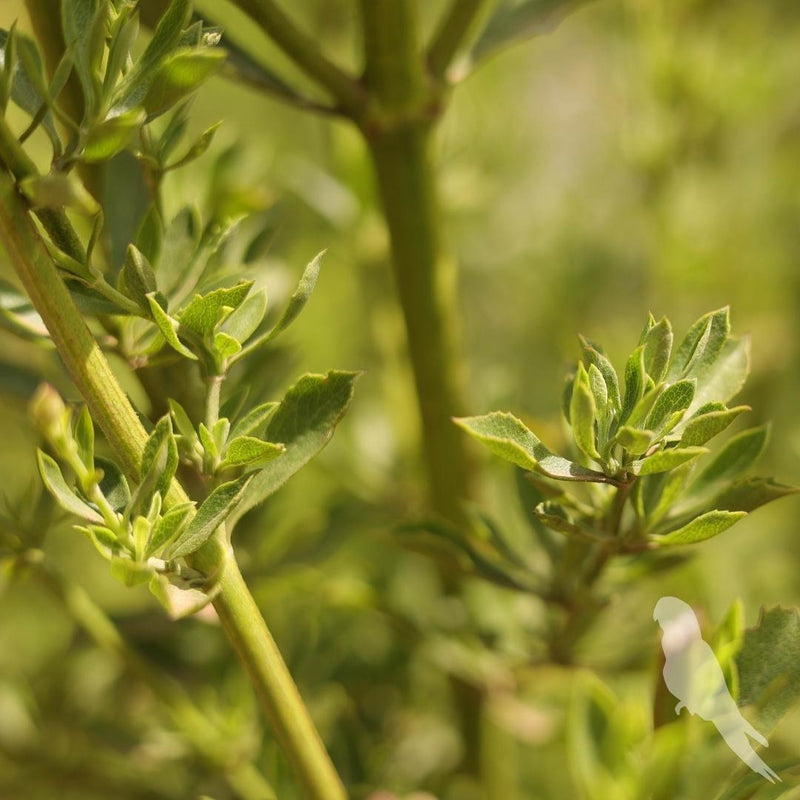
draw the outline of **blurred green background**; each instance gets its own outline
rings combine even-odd
[[[554,32],[503,52],[483,65],[457,89],[439,134],[439,180],[449,243],[458,258],[471,413],[507,409],[534,423],[554,449],[562,438],[559,413],[563,375],[578,355],[577,332],[602,343],[617,366],[636,342],[648,311],[669,316],[679,333],[704,312],[730,303],[734,332],[752,335],[752,376],[739,400],[754,407],[747,424],[773,420],[773,437],[759,472],[800,484],[800,269],[800,5],[789,0],[599,0],[567,18]],[[544,616],[539,602],[470,580],[460,597],[444,596],[432,559],[409,549],[393,527],[421,510],[415,403],[386,257],[386,239],[363,143],[350,125],[299,111],[217,78],[194,100],[192,123],[198,132],[220,118],[225,122],[209,154],[168,183],[167,205],[173,212],[189,201],[210,208],[227,198],[250,204],[269,237],[262,277],[275,304],[289,293],[303,265],[323,248],[329,249],[315,296],[274,361],[275,396],[301,372],[366,368],[352,410],[321,457],[239,527],[236,543],[247,578],[354,797],[425,790],[448,800],[480,798],[479,789],[458,768],[461,747],[447,674],[458,674],[491,690],[483,724],[488,780],[510,799],[593,796],[576,778],[575,745],[567,723],[576,686],[589,679],[583,671],[537,664],[536,634]],[[63,603],[37,580],[3,578],[0,587],[0,798],[233,798],[222,773],[239,758],[252,758],[267,773],[281,798],[300,797],[271,737],[262,731],[248,684],[217,627],[200,618],[170,624],[146,589],[128,590],[112,580],[88,543],[63,521],[46,533],[45,558],[86,589],[140,653],[177,678],[225,733],[229,751],[214,759],[175,725],[151,693],[81,632]],[[762,605],[800,603],[799,499],[791,498],[759,511],[729,532],[696,548],[685,567],[623,586],[608,576],[611,603],[585,642],[581,656],[620,697],[622,740],[642,745],[658,669],[658,635],[650,613],[660,594],[677,594],[705,611],[712,629],[738,596],[752,625]],[[38,482],[34,468],[35,435],[26,417],[26,398],[42,374],[70,393],[55,356],[1,331],[0,487],[9,507],[19,507]],[[297,0],[291,11],[346,64],[360,63],[352,44],[356,4],[347,0]],[[525,528],[510,468],[486,461],[485,508],[514,532]],[[711,753],[695,796],[714,797],[731,757],[697,727],[697,749]],[[273,51],[226,3],[199,2],[266,59]],[[796,756],[800,717],[787,718],[772,738],[771,755]],[[21,2],[3,0],[0,27],[29,26]],[[137,189],[134,179],[116,184],[120,202]],[[424,8],[431,24],[445,4],[433,1]],[[599,789],[601,797],[635,797]],[[688,787],[669,797],[695,797]]]

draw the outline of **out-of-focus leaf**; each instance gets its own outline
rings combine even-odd
[[[164,238],[163,222],[155,202],[149,208],[142,219],[136,235],[135,244],[139,251],[153,264],[158,263]]]
[[[787,609],[776,607],[767,610],[763,609],[757,625],[745,631],[743,645],[736,657],[740,681],[740,701],[742,705],[752,704],[757,706],[762,724],[771,730],[785,713],[794,707],[800,699],[800,616],[795,608]]]
[[[103,519],[101,515],[79,497],[75,493],[66,482],[59,466],[55,460],[39,449],[37,455],[39,470],[45,486],[60,506],[70,513],[90,522],[102,523]]]
[[[73,46],[75,69],[81,84],[86,105],[90,115],[99,100],[99,70],[104,48],[105,29],[108,7],[106,3],[99,0],[65,0],[61,5],[64,42],[69,46]]]
[[[264,438],[273,442],[282,442],[286,449],[283,455],[266,465],[254,478],[244,499],[234,513],[234,520],[278,490],[288,479],[304,466],[327,444],[339,422],[349,407],[352,400],[356,380],[360,373],[337,371],[332,371],[324,375],[311,374],[303,376],[286,394],[279,407],[269,419]]]
[[[769,425],[763,425],[742,432],[731,438],[704,469],[699,474],[692,483],[689,490],[691,494],[702,494],[710,488],[723,482],[737,478],[750,467],[761,454],[766,446],[769,435]]]
[[[747,516],[747,512],[737,512],[717,510],[713,510],[699,516],[680,528],[665,534],[651,537],[652,541],[661,546],[667,546],[689,544],[712,538],[730,527],[741,519]]]
[[[95,215],[99,209],[96,201],[89,193],[75,174],[71,173],[52,173],[45,175],[38,175],[25,178],[18,183],[22,192],[34,208],[73,208],[87,215]]]
[[[221,123],[217,122],[207,128],[178,160],[164,166],[164,170],[173,170],[184,166],[201,157],[208,150]]]
[[[545,502],[539,504],[533,511],[534,517],[551,530],[567,535],[596,541],[602,538],[600,535],[571,520],[563,507],[556,502]]]
[[[49,340],[49,333],[41,318],[27,297],[10,284],[0,280],[0,324],[15,333],[29,339],[38,340]]]
[[[165,58],[159,66],[144,98],[143,105],[150,119],[165,112],[195,90],[222,67],[226,54],[222,49],[203,48],[178,50]]]
[[[580,465],[552,453],[541,442],[521,421],[511,414],[503,412],[493,412],[483,416],[457,418],[453,421],[479,441],[486,445],[493,453],[527,470],[539,472],[549,477],[561,480],[607,482],[614,482],[602,473],[585,468]]]
[[[199,244],[201,233],[201,227],[197,210],[192,207],[185,207],[172,219],[165,231],[160,257],[157,263],[158,282],[161,289],[167,296],[171,296]]]
[[[617,432],[615,438],[617,442],[630,453],[634,455],[640,455],[647,451],[650,445],[654,435],[653,431],[634,428],[627,426],[622,426]]]
[[[142,584],[150,580],[153,574],[153,569],[143,562],[134,561],[129,558],[118,556],[111,557],[111,574],[126,586],[130,587]]]
[[[267,304],[267,296],[266,291],[262,289],[249,295],[224,321],[221,326],[221,331],[229,335],[240,343],[244,343],[253,334],[260,324],[266,312]]]
[[[670,448],[659,451],[641,460],[635,461],[630,465],[630,470],[633,474],[641,476],[655,474],[673,469],[699,456],[709,452],[707,448],[701,447],[687,447],[685,448]]]
[[[167,557],[171,559],[186,556],[197,550],[230,515],[243,496],[251,479],[247,476],[218,486],[204,501],[183,531],[166,551]]]
[[[271,339],[284,330],[296,319],[307,303],[315,287],[320,272],[321,260],[326,251],[321,251],[306,267],[296,289],[292,295],[282,316],[269,333],[266,339]]]
[[[125,148],[144,122],[146,113],[140,108],[133,108],[120,114],[109,117],[89,130],[82,155],[83,160],[90,163],[105,161],[111,158]]]
[[[710,502],[713,507],[726,510],[750,512],[763,505],[786,496],[800,492],[800,488],[780,484],[771,479],[759,478],[748,478],[735,482],[724,489]]]

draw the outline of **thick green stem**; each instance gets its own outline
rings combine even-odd
[[[413,368],[422,427],[423,449],[428,473],[433,509],[452,520],[462,521],[461,502],[474,492],[473,466],[465,439],[450,420],[464,409],[455,265],[441,245],[442,224],[435,183],[432,153],[432,137],[441,99],[437,87],[429,85],[419,47],[414,4],[403,0],[361,0],[366,64],[364,80],[374,99],[369,116],[360,121],[375,168],[377,186],[391,239],[391,260],[406,327],[410,360]]]
[[[38,235],[11,178],[0,172],[0,238],[20,279],[48,329],[64,363],[125,472],[135,481],[139,480],[142,452],[148,435],[81,316]],[[276,734],[311,798],[315,800],[343,800],[346,796],[340,781],[254,601],[249,593],[227,544],[215,535],[192,559],[194,566],[208,574],[217,573],[219,591],[213,603],[225,630],[249,673]],[[168,505],[187,501],[188,497],[180,485],[174,480],[166,501]]]

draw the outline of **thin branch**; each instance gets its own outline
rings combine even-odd
[[[427,60],[430,72],[436,78],[441,79],[445,77],[446,73],[458,51],[465,41],[472,27],[480,15],[483,8],[490,0],[453,0],[448,12],[443,17],[431,41],[427,54]]]
[[[278,6],[273,0],[234,0],[236,5],[261,26],[262,29],[289,58],[303,71],[331,94],[346,112],[352,116],[358,113],[364,104],[364,93],[358,82],[321,53],[318,41],[300,29]]]

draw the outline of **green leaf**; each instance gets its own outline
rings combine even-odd
[[[724,307],[703,316],[692,325],[679,346],[668,371],[667,378],[670,382],[690,375],[698,375],[702,368],[713,362],[723,346],[730,332],[729,309]]]
[[[267,464],[254,478],[245,498],[235,512],[236,519],[271,495],[307,463],[327,444],[339,422],[349,407],[352,400],[356,380],[360,373],[337,371],[331,371],[324,375],[307,374],[289,389],[281,403],[269,420],[264,438],[273,442],[282,442],[286,449],[282,456]]]
[[[177,318],[182,326],[201,336],[205,336],[211,333],[226,314],[226,309],[236,309],[243,303],[253,285],[253,281],[243,281],[232,287],[216,289],[203,296],[195,295],[185,308],[180,311]]]
[[[594,398],[598,422],[604,422],[607,418],[609,409],[608,406],[608,390],[604,379],[601,372],[594,364],[590,364],[587,371],[590,385]]]
[[[204,48],[200,49],[184,49],[176,51],[165,58],[159,66],[145,96],[143,105],[151,119],[165,112],[194,91],[205,81],[221,69],[226,56],[223,50]]]
[[[757,706],[762,725],[770,729],[774,727],[783,715],[795,707],[800,697],[800,616],[796,608],[774,607],[770,609],[762,609],[760,618],[756,626],[745,631],[743,644],[736,658],[740,682],[740,704]]]
[[[99,206],[74,173],[52,173],[45,175],[38,175],[25,178],[18,183],[22,192],[34,208],[73,208],[87,215],[95,215],[99,210]]]
[[[94,430],[92,420],[87,406],[83,406],[77,417],[73,433],[75,443],[77,447],[78,457],[81,462],[91,474],[94,469]]]
[[[170,398],[168,402],[171,414],[180,435],[186,440],[190,447],[199,441],[197,433],[191,420],[185,409],[176,401]]]
[[[104,48],[105,28],[108,7],[107,3],[96,0],[65,0],[61,5],[63,34],[66,45],[73,46],[75,69],[82,86],[87,112],[91,115],[99,100],[99,71]]]
[[[224,460],[219,469],[236,466],[250,466],[271,461],[281,455],[286,450],[283,445],[264,441],[255,437],[245,436],[240,436],[229,441]]]
[[[208,540],[219,526],[225,522],[244,495],[251,477],[247,476],[218,486],[205,500],[187,526],[167,550],[167,558],[172,559],[185,556],[194,552]]]
[[[157,556],[184,530],[190,519],[195,507],[194,501],[177,505],[172,508],[158,520],[153,529],[146,551],[146,557]]]
[[[696,478],[692,483],[689,489],[690,493],[695,495],[706,491],[711,487],[736,478],[749,468],[762,453],[766,445],[769,435],[769,425],[763,425],[742,432],[731,438]]]
[[[231,434],[231,438],[236,438],[242,436],[259,436],[262,432],[268,420],[279,406],[279,402],[266,402],[256,407],[250,411],[234,425]]]
[[[147,295],[156,291],[156,280],[154,271],[148,259],[133,244],[129,244],[126,252],[126,256],[118,280],[117,289],[141,306],[145,310],[149,309]]]
[[[315,287],[319,275],[322,258],[326,251],[321,251],[306,267],[296,289],[290,298],[286,308],[278,322],[267,335],[268,341],[284,330],[297,318],[307,303]]]
[[[192,360],[197,360],[197,356],[193,353],[182,343],[178,337],[178,322],[170,317],[163,309],[156,299],[155,293],[151,293],[146,296],[153,319],[162,334],[169,345],[180,354],[185,357]]]
[[[549,477],[560,480],[589,481],[613,483],[614,481],[602,473],[591,470],[552,453],[541,442],[521,421],[509,413],[501,412],[493,412],[483,416],[454,418],[454,422],[479,441],[486,445],[493,453],[527,470],[539,472]]]
[[[586,540],[597,541],[604,537],[570,520],[564,508],[557,502],[543,502],[533,509],[533,514],[536,519],[551,530],[570,536]]]
[[[119,466],[113,462],[101,457],[95,457],[96,468],[103,472],[99,484],[100,491],[115,511],[122,512],[129,506],[131,495],[127,480]]]
[[[223,332],[214,333],[213,345],[214,355],[219,371],[224,370],[227,360],[231,358],[241,351],[242,347],[240,343],[234,338]]]
[[[671,354],[673,342],[673,333],[671,325],[668,319],[664,316],[657,324],[651,318],[651,322],[640,343],[645,346],[644,357],[645,371],[653,380],[657,384],[665,377]]]
[[[110,561],[113,555],[121,551],[120,544],[113,531],[106,527],[101,525],[93,525],[83,526],[75,525],[73,529],[87,536],[99,554],[105,559]]]
[[[169,164],[164,167],[164,171],[168,171],[180,168],[199,158],[208,150],[221,123],[221,121],[208,127],[189,148],[184,155],[176,161]]]
[[[654,431],[638,429],[628,426],[622,426],[617,432],[615,439],[617,443],[630,453],[634,455],[640,455],[647,451],[651,444],[654,435]]]
[[[255,331],[263,320],[267,306],[267,296],[266,291],[262,289],[249,295],[224,321],[221,326],[221,331],[227,334],[240,343],[244,343]]]
[[[516,5],[498,4],[497,9],[492,16],[470,52],[470,61],[475,62],[485,58],[513,44],[537,36],[549,33],[556,29],[564,17],[583,4],[587,0],[526,0]]]
[[[126,586],[130,587],[142,584],[150,580],[153,574],[153,568],[143,562],[134,561],[129,558],[115,556],[111,558],[111,574]]]
[[[593,365],[598,369],[602,376],[606,385],[608,398],[612,408],[618,411],[621,406],[618,376],[613,366],[606,356],[594,347],[584,337],[579,337],[583,350],[584,361],[587,367]]]
[[[94,163],[108,160],[126,148],[134,135],[141,127],[146,117],[145,111],[140,108],[133,108],[129,110],[107,118],[103,121],[91,127],[86,137],[85,146],[81,155],[82,160],[89,163]]]
[[[722,490],[712,501],[713,507],[725,510],[750,512],[763,505],[786,496],[800,492],[800,488],[789,486],[776,482],[772,479],[753,477],[737,481]]]
[[[669,386],[659,395],[646,419],[645,427],[658,433],[664,432],[667,422],[672,420],[677,412],[684,412],[690,406],[694,396],[696,387],[696,379],[683,379]]]
[[[219,457],[219,451],[215,440],[212,434],[208,429],[205,424],[201,422],[198,426],[198,433],[201,444],[205,453],[210,459],[214,460]]]
[[[171,482],[175,474],[179,461],[177,446],[172,429],[171,418],[169,414],[165,414],[156,424],[145,445],[143,452],[141,470],[143,481],[148,480],[154,491],[166,496]]]
[[[597,449],[595,438],[595,426],[597,419],[597,411],[594,396],[588,374],[583,364],[579,362],[573,385],[573,389],[570,402],[570,423],[575,441],[579,449],[589,458],[599,461],[601,457]]]
[[[642,398],[645,392],[644,345],[640,345],[630,356],[625,366],[625,394],[620,417],[621,422],[627,421],[631,413]]]
[[[115,20],[111,31],[109,49],[103,84],[103,94],[108,96],[125,68],[127,59],[138,36],[139,30],[139,19],[132,6],[128,5],[121,8]]]
[[[190,262],[200,242],[201,228],[197,210],[191,207],[185,207],[173,218],[167,227],[164,235],[162,249],[157,265],[158,282],[161,289],[166,295],[171,297],[173,291],[180,283],[185,271],[186,267]]]
[[[652,541],[656,542],[659,546],[667,546],[689,544],[712,538],[730,527],[741,519],[747,516],[747,512],[735,512],[719,510],[712,510],[694,519],[687,524],[678,529],[665,534],[651,537]]]
[[[17,335],[26,338],[36,340],[50,340],[50,335],[43,321],[26,295],[10,284],[0,279],[0,324],[7,328]]]
[[[164,226],[156,204],[152,204],[143,217],[136,235],[135,245],[145,258],[152,264],[158,264],[164,237]]]
[[[701,447],[692,447],[680,448],[676,447],[661,450],[641,460],[633,462],[629,468],[633,474],[641,476],[659,473],[671,470],[699,456],[709,452],[707,448]]]
[[[721,404],[707,404],[686,422],[681,438],[681,445],[703,445],[728,427],[741,413],[751,410],[749,406],[743,405],[728,409]]]
[[[55,460],[41,450],[37,450],[37,456],[39,471],[45,486],[60,506],[65,510],[88,521],[96,523],[103,523],[103,517],[79,497],[67,484],[59,466]]]
[[[749,361],[750,345],[749,338],[745,337],[739,339],[730,338],[725,343],[713,364],[698,380],[698,386],[693,403],[689,410],[690,415],[704,405],[713,401],[727,402],[739,392],[744,384],[749,373]]]

